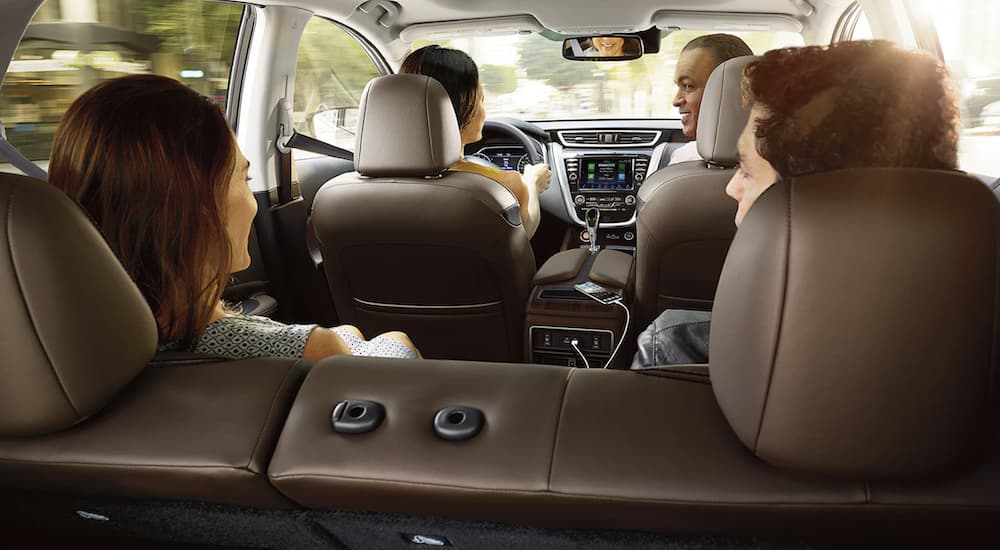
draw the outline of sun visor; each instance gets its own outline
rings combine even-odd
[[[801,33],[803,29],[802,23],[792,16],[779,14],[753,14],[749,13],[733,14],[722,14],[706,12],[688,11],[677,11],[664,10],[655,13],[651,22],[657,27],[663,29],[702,30],[709,30],[717,32],[788,32]]]
[[[417,40],[440,40],[468,36],[498,36],[541,32],[545,29],[532,15],[518,15],[516,16],[474,19],[469,20],[414,24],[403,29],[399,36],[401,40],[411,43]]]

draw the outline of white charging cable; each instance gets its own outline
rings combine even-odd
[[[610,303],[618,304],[625,312],[625,322],[622,334],[617,344],[606,362],[602,368],[607,369],[613,361],[623,342],[627,335],[630,322],[630,312],[620,299]],[[584,363],[585,368],[591,368],[587,359],[578,346],[579,341],[575,338],[570,341],[571,346]]]
[[[623,304],[621,299],[611,302],[619,305],[625,312],[625,322],[623,331],[618,343],[603,368],[607,369],[614,359],[628,333],[628,331],[630,320],[630,313],[627,307]]]
[[[590,368],[589,363],[586,358],[582,352],[578,347],[578,340],[574,338],[570,342],[571,347],[575,350],[578,355],[582,360],[586,368]]]

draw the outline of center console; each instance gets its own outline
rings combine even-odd
[[[592,281],[620,295],[627,304],[631,290],[629,284],[632,265],[632,256],[623,252],[605,249],[597,253],[582,248],[566,250],[555,255],[537,271],[526,312],[526,358],[530,363],[578,367],[601,368],[606,364],[622,338],[625,327],[626,313],[621,305],[599,303],[576,290],[574,284]],[[624,357],[628,352],[620,349],[609,368],[627,368],[630,357]]]

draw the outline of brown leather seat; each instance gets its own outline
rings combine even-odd
[[[681,163],[665,167],[651,174],[641,188],[638,197],[635,303],[636,327],[645,327],[664,309],[710,310],[721,270],[735,230],[736,202],[725,194],[725,188],[733,174],[737,159],[736,142],[748,119],[748,110],[743,107],[741,89],[743,68],[755,57],[747,56],[726,61],[714,70],[706,86],[699,117],[697,147],[704,160]]]
[[[64,494],[216,502],[253,506],[288,506],[288,501],[269,485],[264,473],[280,429],[308,364],[297,360],[254,360],[207,363],[195,361],[147,368],[157,346],[157,328],[148,305],[91,222],[77,205],[49,184],[24,177],[0,173],[0,241],[8,244],[0,250],[0,293],[4,298],[0,329],[0,486],[21,491],[57,491]]]
[[[712,385],[722,410],[738,436],[755,455],[773,465],[832,475],[869,479],[911,479],[956,472],[978,460],[975,451],[989,443],[996,426],[996,378],[1000,300],[998,265],[1000,206],[988,188],[967,175],[955,172],[885,168],[837,171],[777,183],[759,198],[741,225],[725,265],[713,311],[710,351]]]
[[[357,171],[332,179],[317,193],[312,212],[312,225],[321,250],[325,270],[340,321],[357,325],[367,335],[390,330],[407,331],[425,357],[515,361],[520,359],[524,312],[535,264],[528,237],[521,226],[517,199],[502,184],[475,174],[446,172],[462,155],[458,126],[448,95],[437,81],[420,75],[394,75],[375,79],[366,87],[361,100],[355,162]]]
[[[282,433],[268,475],[294,501],[313,508],[346,508],[556,527],[631,529],[677,533],[805,536],[858,542],[874,535],[968,537],[991,531],[1000,514],[1000,445],[995,445],[995,368],[1000,309],[1000,205],[985,186],[962,174],[920,170],[872,169],[819,174],[777,184],[761,196],[738,233],[725,266],[714,311],[710,379],[685,366],[644,372],[436,361],[416,362],[340,357],[318,363],[305,382]],[[326,422],[332,402],[354,398],[378,399],[392,420],[364,436],[331,433]],[[439,408],[458,404],[475,407],[485,414],[485,427],[474,439],[457,443],[435,437],[429,422]]]

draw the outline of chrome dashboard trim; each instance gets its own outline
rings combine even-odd
[[[561,130],[555,131],[561,144],[566,147],[597,148],[648,148],[653,146],[661,139],[663,131],[657,130],[632,129],[596,129],[592,130]],[[629,132],[627,133],[647,132],[655,135],[652,140],[638,144],[621,144],[617,143],[611,144],[607,143],[593,144],[568,143],[562,134],[567,133],[583,133],[585,132],[602,133]]]

